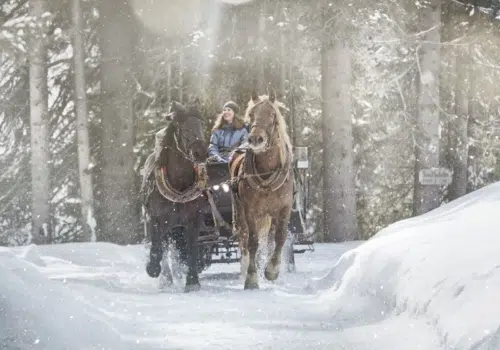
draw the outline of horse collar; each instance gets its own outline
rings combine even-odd
[[[161,195],[172,202],[183,203],[189,202],[199,197],[208,186],[208,177],[205,163],[195,163],[193,167],[195,172],[195,180],[191,186],[185,191],[181,192],[174,189],[168,180],[167,171],[167,167],[165,166],[161,167],[161,170],[157,165],[155,168],[155,179],[157,186],[157,188]]]
[[[272,172],[269,178],[263,179],[256,169],[255,162],[255,154],[252,152],[246,154],[244,161],[244,172],[248,175],[247,180],[251,187],[259,191],[275,191],[279,189],[286,181],[289,177],[289,173],[291,162],[290,157],[289,150],[287,150],[286,155],[286,161],[284,166],[280,164],[277,170]]]

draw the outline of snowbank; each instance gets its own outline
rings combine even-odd
[[[24,259],[15,255],[12,250],[5,248],[0,248],[0,349],[49,349],[53,350],[66,349],[116,349],[118,344],[123,344],[121,337],[114,331],[112,322],[107,323],[105,317],[92,310],[81,301],[75,300],[74,294],[59,282],[53,281],[40,273],[35,265],[43,266],[43,260],[37,255],[37,246],[31,246],[25,249]]]
[[[391,225],[359,247],[344,254],[333,269],[324,277],[315,281],[313,286],[321,290],[319,301],[323,308],[328,304],[328,312],[334,315],[342,328],[385,322],[390,319],[409,318],[416,323],[428,325],[441,348],[449,349],[500,349],[500,304],[498,297],[500,291],[500,183],[496,183],[443,206],[427,214]]]

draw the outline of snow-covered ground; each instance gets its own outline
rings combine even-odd
[[[125,247],[102,243],[0,248],[0,349],[307,349],[406,349],[500,349],[500,231],[500,183],[484,188],[425,215],[391,225],[366,242],[353,242],[342,244],[316,244],[316,251],[297,256],[297,272],[283,274],[275,284],[262,281],[259,291],[244,291],[238,276],[238,264],[216,265],[201,274],[202,291],[185,294],[180,281],[170,290],[159,290],[158,280],[148,278],[144,269],[147,253],[143,246]]]

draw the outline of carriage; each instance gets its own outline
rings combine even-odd
[[[237,237],[233,236],[232,224],[233,210],[229,185],[229,171],[227,163],[209,162],[207,166],[207,173],[214,202],[218,212],[226,225],[218,227],[212,211],[208,203],[203,213],[202,224],[198,241],[199,255],[199,272],[208,269],[212,264],[231,263],[238,263],[241,257],[239,250]],[[301,254],[307,251],[314,251],[314,239],[308,229],[308,219],[310,178],[309,167],[310,161],[307,147],[295,146],[294,151],[293,173],[294,177],[294,202],[288,227],[289,231],[289,238],[286,251],[286,263],[288,271],[292,271],[296,268],[294,254]],[[144,237],[149,238],[150,234],[147,230],[147,225],[144,225]],[[177,237],[182,235],[182,228],[178,227]]]
[[[171,123],[156,134],[155,151],[147,158],[144,168],[141,195],[145,216],[144,221],[145,237],[151,240],[150,257],[146,269],[149,276],[155,278],[161,274],[172,284],[172,273],[168,262],[164,264],[168,252],[174,247],[179,259],[188,269],[186,277],[186,292],[200,289],[198,274],[213,264],[240,262],[241,272],[245,279],[245,289],[259,288],[256,270],[258,246],[266,237],[268,252],[265,275],[268,280],[277,279],[283,257],[289,272],[295,269],[294,255],[314,249],[307,222],[309,201],[309,160],[307,147],[294,147],[288,135],[286,123],[279,110],[281,106],[274,96],[252,94],[252,98],[247,109],[247,116],[252,123],[246,147],[235,150],[229,164],[213,162],[206,158],[206,153],[199,100],[187,107],[173,101],[169,116]]]

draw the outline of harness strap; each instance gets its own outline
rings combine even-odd
[[[237,152],[231,160],[229,164],[229,170],[231,181],[230,186],[234,193],[238,194],[237,193],[238,178],[239,178],[238,174],[240,171],[240,166],[242,165],[245,158],[245,152],[240,152],[242,153]]]
[[[234,192],[238,195],[237,188],[238,183],[245,178],[251,187],[259,191],[275,191],[281,187],[286,182],[290,175],[291,163],[291,156],[288,151],[286,155],[287,158],[284,166],[280,166],[277,170],[272,172],[269,178],[263,179],[255,167],[255,155],[248,150],[244,153],[239,154],[233,158],[229,165],[230,167],[231,186]]]
[[[252,152],[251,156],[249,153],[245,158],[244,169],[245,173],[249,175],[247,180],[251,187],[257,190],[262,191],[275,191],[281,187],[285,183],[289,177],[290,171],[291,161],[289,152],[287,152],[286,157],[286,161],[284,166],[280,165],[280,167],[270,175],[268,179],[263,179],[258,172],[255,165],[255,156]]]

